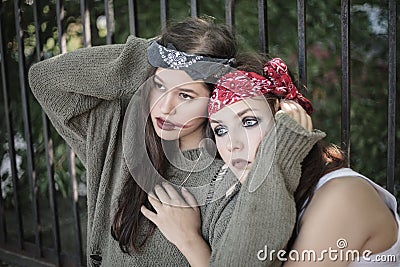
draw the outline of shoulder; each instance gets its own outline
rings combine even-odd
[[[363,249],[368,240],[375,238],[378,229],[382,229],[387,221],[387,225],[392,225],[393,219],[389,210],[373,186],[366,180],[359,177],[348,176],[330,180],[316,191],[304,213],[300,225],[300,233],[303,232],[303,238],[320,242],[335,247],[336,241],[342,238],[346,239],[349,243],[349,247],[353,249]]]
[[[304,214],[304,220],[314,221],[317,219],[314,219],[322,216],[334,219],[328,224],[331,225],[338,221],[347,223],[347,226],[356,225],[361,222],[363,226],[367,226],[370,216],[376,212],[373,207],[381,206],[383,203],[379,195],[372,185],[367,181],[358,177],[350,176],[333,179],[327,182],[316,191],[309,204]]]
[[[366,180],[362,178],[354,176],[346,176],[348,177],[343,177],[331,179],[323,185],[316,191],[312,200],[315,199],[326,201],[332,205],[342,205],[344,204],[352,206],[351,202],[356,205],[361,203],[353,201],[361,200],[365,200],[366,197],[372,200],[376,200],[380,199],[378,194],[374,187]],[[372,195],[375,197],[371,199]],[[314,203],[318,203],[315,200]]]
[[[154,38],[150,39],[146,39],[138,37],[131,35],[129,36],[128,37],[126,43],[127,46],[132,46],[141,47],[145,49],[155,40]]]
[[[310,209],[314,209],[314,207],[321,207],[322,205],[334,208],[342,208],[336,212],[338,212],[347,214],[351,212],[356,212],[357,214],[365,212],[371,212],[371,209],[364,209],[373,205],[384,204],[378,193],[371,183],[362,178],[354,176],[346,176],[348,177],[343,177],[331,179],[319,188],[315,193],[310,203]]]

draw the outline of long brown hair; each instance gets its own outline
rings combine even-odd
[[[218,58],[226,58],[228,59],[236,57],[236,41],[231,31],[225,25],[213,23],[213,21],[196,18],[191,18],[183,21],[170,25],[163,33],[157,42],[165,46],[169,43],[173,44],[177,50],[193,54]],[[139,253],[141,247],[152,234],[156,226],[142,215],[140,211],[141,206],[144,205],[151,210],[152,208],[147,198],[147,194],[136,182],[131,176],[124,184],[122,191],[118,199],[118,204],[111,228],[111,233],[114,239],[117,240],[121,249],[125,253]],[[146,117],[145,128],[146,132],[145,139],[145,143],[148,155],[154,168],[159,174],[167,179],[165,176],[168,166],[168,162],[162,148],[162,141],[155,131],[151,121]],[[146,179],[152,174],[146,166],[140,165],[135,172],[135,176],[140,177],[150,184],[152,179]],[[143,114],[149,114],[148,95],[144,95],[145,102],[142,110]],[[156,69],[152,68],[148,74],[148,79],[154,74]],[[209,131],[208,126],[205,127],[205,134]],[[208,85],[211,94],[212,86]],[[148,92],[151,90],[143,90]]]
[[[320,139],[312,148],[309,153],[302,162],[301,175],[299,183],[294,195],[297,212],[299,213],[308,199],[311,200],[316,186],[322,176],[333,171],[347,166],[347,160],[343,151],[335,145],[326,143]],[[252,54],[245,54],[238,58],[237,63],[238,64],[237,69],[257,73],[263,76],[263,66],[271,57],[267,55],[259,54],[250,53]],[[264,96],[267,100],[273,113],[276,111],[276,96],[269,94]],[[288,249],[292,246],[297,234],[295,227],[291,239],[288,244]],[[298,82],[291,73],[289,73],[297,88],[306,88]]]

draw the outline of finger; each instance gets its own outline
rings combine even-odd
[[[155,193],[151,191],[151,192],[148,193],[148,195],[157,200],[159,200],[158,197],[154,194]]]
[[[294,120],[300,124],[301,124],[301,119],[300,114],[298,108],[295,104],[294,101],[285,100],[281,102],[282,104],[281,106],[283,111],[284,111],[290,115]]]
[[[155,198],[150,195],[149,194],[148,199],[149,201],[152,206],[157,212],[162,208],[162,204],[159,200]]]
[[[308,127],[307,129],[309,129],[307,130],[311,132],[313,129],[313,125],[312,121],[311,116],[307,115],[307,116],[308,125],[307,123]]]
[[[171,201],[170,197],[169,196],[164,189],[164,188],[159,185],[156,185],[154,189],[154,191],[159,200],[163,203],[170,203]]]
[[[300,123],[305,129],[310,130],[308,129],[309,127],[308,122],[309,122],[307,118],[308,115],[304,109],[299,105],[299,111],[301,119],[301,123]]]
[[[310,117],[301,105],[296,102],[291,100],[287,100],[289,108],[288,106],[286,109],[290,109],[290,111],[289,115],[294,119],[304,128],[309,131],[312,131],[313,128],[312,123],[311,117]]]
[[[297,109],[300,115],[300,125],[309,131],[312,131],[312,122],[311,118],[307,113],[303,107],[298,103],[294,101],[292,101],[293,103],[293,105],[297,106]]]
[[[186,188],[182,187],[182,194],[185,200],[189,206],[193,208],[198,207],[198,204],[195,198]]]
[[[142,204],[140,211],[141,209],[142,214],[148,219],[154,223],[154,224],[158,226],[157,214],[149,210],[144,206]]]
[[[302,122],[302,120],[301,113],[297,105],[295,105],[297,104],[292,102],[288,104],[291,105],[293,112],[293,117],[300,125]]]
[[[184,202],[183,198],[181,196],[173,186],[168,183],[164,182],[163,185],[163,186],[165,190],[168,194],[172,202]]]
[[[285,99],[281,100],[280,104],[281,110],[282,111],[290,115],[291,116],[292,116],[293,110],[292,106],[290,105],[288,100],[283,100]]]

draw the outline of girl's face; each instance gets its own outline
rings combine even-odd
[[[207,106],[210,96],[210,92],[202,81],[193,81],[187,73],[181,70],[174,70],[158,68],[153,78],[154,80],[150,93],[150,113],[152,122],[157,135],[164,140],[179,140],[180,149],[188,149],[197,148],[201,140],[204,136],[204,130],[207,114]]]
[[[246,178],[251,168],[253,162],[255,158],[258,147],[262,139],[270,130],[274,123],[273,116],[268,103],[264,96],[259,96],[245,99],[225,107],[210,116],[211,126],[215,135],[217,148],[221,156],[224,161],[241,182]]]

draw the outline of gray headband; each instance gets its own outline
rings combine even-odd
[[[165,47],[154,41],[147,49],[148,61],[153,67],[157,67],[180,70],[184,70],[193,80],[207,80],[211,78],[211,80],[217,79],[231,70],[231,65],[235,64],[235,58],[225,59],[215,58],[191,54],[179,51],[170,43]]]

